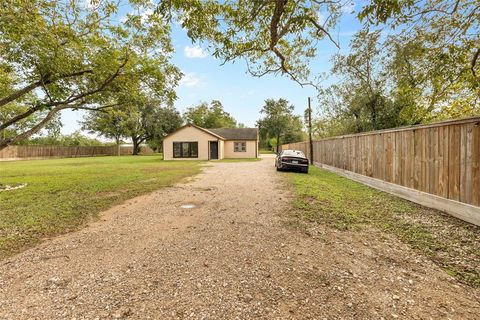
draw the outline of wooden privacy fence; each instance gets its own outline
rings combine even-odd
[[[17,146],[10,146],[0,151],[0,161],[15,160],[39,159],[56,158],[84,157],[103,156],[110,156],[117,155],[117,146],[66,146],[44,145],[21,145]],[[129,146],[120,146],[120,155],[127,155],[132,154],[133,147]],[[149,147],[142,147],[141,152],[142,154],[154,153]]]
[[[365,177],[373,178],[366,184],[394,193],[398,188],[392,188],[392,184],[422,192],[403,197],[416,202],[416,198],[429,194],[437,197],[429,199],[428,203],[433,202],[438,207],[439,198],[452,200],[470,205],[466,207],[458,207],[467,211],[468,219],[480,222],[480,162],[480,117],[449,121],[425,125],[377,131],[353,135],[340,136],[313,142],[313,161],[320,166],[336,171],[340,171],[351,178],[366,183]],[[310,155],[308,142],[301,142],[281,146],[284,149],[293,149],[302,150],[306,155]],[[440,209],[450,212],[452,203],[448,203],[447,207],[443,206]],[[372,179],[377,179],[389,184],[377,183]],[[401,193],[408,193],[408,190],[400,189]]]

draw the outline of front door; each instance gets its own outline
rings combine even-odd
[[[210,141],[209,143],[210,155],[210,159],[218,159],[218,142],[216,141]]]

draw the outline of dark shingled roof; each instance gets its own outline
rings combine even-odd
[[[258,138],[258,129],[256,128],[217,128],[213,129],[206,129],[209,131],[213,133],[222,137],[227,140],[257,140]]]

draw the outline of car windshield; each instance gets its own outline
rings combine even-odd
[[[304,157],[306,156],[303,153],[303,152],[295,150],[286,150],[282,152],[282,155],[287,156]]]

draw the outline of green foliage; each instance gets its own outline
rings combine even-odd
[[[198,105],[193,107],[189,107],[185,112],[183,116],[186,122],[191,123],[204,128],[232,128],[237,127],[237,122],[229,113],[225,111],[221,102],[217,100],[213,100],[209,107],[206,102],[203,102]]]
[[[65,108],[98,110],[131,103],[145,97],[171,101],[176,97],[173,89],[180,77],[180,71],[169,63],[170,54],[173,50],[170,41],[169,28],[159,15],[141,15],[154,6],[148,1],[134,1],[132,13],[128,14],[122,24],[118,23],[118,7],[123,4],[108,0],[86,5],[84,0],[35,0],[31,1],[13,0],[0,5],[0,94],[0,108],[16,108],[0,122],[0,131],[9,131],[0,142],[0,148],[25,139],[38,132]],[[26,122],[26,126],[19,125]]]
[[[113,139],[116,143],[116,144],[120,144],[122,138],[126,137],[124,129],[124,124],[123,122],[128,116],[124,108],[116,108],[114,109],[107,109],[101,112],[89,112],[84,118],[82,125],[82,129],[90,132],[99,134],[109,139]]]
[[[186,29],[192,39],[202,41],[208,41],[213,49],[213,56],[226,62],[241,59],[247,62],[249,73],[255,76],[261,76],[268,73],[279,74],[285,74],[299,83],[312,83],[308,66],[309,61],[316,55],[318,41],[326,37],[336,44],[335,40],[330,36],[329,31],[336,23],[345,5],[349,5],[348,1],[322,1],[302,0],[280,1],[251,0],[247,1],[225,0],[188,1],[178,0],[162,0],[157,10],[168,18],[176,17],[182,27]]]
[[[154,149],[158,149],[164,136],[176,130],[183,123],[179,112],[172,107],[162,107],[153,101],[148,101],[144,103],[138,102],[133,105],[124,105],[120,107],[103,112],[93,111],[89,113],[83,122],[83,128],[93,133],[97,133],[109,138],[113,138],[118,144],[122,138],[128,138],[132,140],[133,146],[133,155],[139,154],[140,148],[140,144],[147,142]]]
[[[173,132],[179,128],[182,124],[183,120],[180,114],[177,110],[172,107],[165,108],[153,108],[149,110],[145,113],[145,127],[147,135],[146,141],[149,146],[153,149],[158,151],[162,145],[162,141],[165,135]]]
[[[288,100],[282,99],[275,100],[273,99],[267,99],[264,106],[262,107],[261,114],[265,115],[257,121],[257,127],[259,128],[260,138],[262,145],[265,145],[267,141],[274,143],[277,150],[279,145],[292,142],[302,141],[304,137],[302,120],[300,116],[293,115],[294,106],[289,104]],[[276,140],[268,141],[273,138]]]
[[[403,33],[390,36],[382,43],[379,31],[369,32],[364,30],[354,36],[350,46],[350,53],[343,55],[339,54],[335,56],[332,73],[339,78],[338,82],[319,93],[319,100],[322,107],[321,117],[314,123],[316,138],[424,123],[436,120],[480,115],[479,91],[471,81],[471,72],[463,66],[468,56],[465,51],[458,49],[451,49],[441,34],[434,35],[426,31],[418,30],[414,37]]]
[[[388,76],[384,69],[385,57],[378,43],[380,32],[368,32],[362,31],[353,37],[350,47],[350,52],[344,55],[338,54],[334,57],[333,74],[339,77],[339,82],[319,93],[320,104],[323,108],[323,118],[314,122],[314,133],[317,138],[326,136],[375,130],[393,127],[403,123],[399,117],[398,106],[388,95],[387,88]]]
[[[295,191],[295,218],[299,224],[320,224],[340,230],[352,230],[357,233],[366,232],[370,233],[374,230],[392,235],[452,274],[461,281],[475,287],[480,287],[480,275],[476,262],[480,257],[480,228],[435,210],[426,208],[323,170],[311,166],[309,175],[289,173],[288,178]]]
[[[36,0],[30,1],[12,0],[0,6],[0,148],[25,139],[40,131],[65,108],[97,110],[127,105],[143,105],[150,99],[170,105],[175,96],[174,88],[180,77],[180,71],[169,63],[172,47],[170,41],[170,24],[175,20],[185,28],[192,41],[207,41],[214,57],[226,62],[241,59],[247,61],[247,69],[252,75],[285,74],[298,83],[317,86],[307,65],[316,55],[319,41],[326,37],[335,42],[328,32],[336,23],[349,1],[278,0],[274,1],[254,0],[249,1],[219,0],[163,0],[155,4],[148,0],[95,1],[86,6],[84,0]],[[334,132],[354,132],[479,113],[479,28],[480,14],[476,0],[428,0],[424,1],[402,0],[372,0],[364,6],[359,16],[367,27],[352,43],[353,54],[337,57],[335,72],[349,78],[326,93],[341,102],[333,107],[328,103],[323,125],[334,122]],[[385,24],[399,30],[381,46],[374,45],[379,39],[378,33],[367,31],[372,24]],[[119,24],[119,8],[128,4],[133,8]],[[233,126],[232,122],[205,125],[208,126]]]
[[[1,181],[6,184],[27,183],[25,188],[6,192],[2,192],[0,204],[0,230],[0,258],[6,256],[33,245],[44,238],[64,233],[78,228],[97,217],[98,213],[112,206],[139,195],[148,193],[159,188],[172,185],[183,179],[199,172],[201,162],[191,161],[162,161],[159,155],[134,157],[129,156],[117,157],[106,157],[21,161],[2,163],[0,174]]]
[[[110,145],[110,143],[105,143],[94,138],[91,138],[81,134],[79,131],[77,131],[69,135],[51,135],[35,137],[23,141],[18,144],[25,145],[48,145],[71,146],[99,146]]]
[[[276,154],[270,149],[259,149],[259,154]]]
[[[402,0],[380,1],[374,0],[360,12],[360,17],[370,24],[379,24],[383,23],[393,28],[399,29],[396,36],[390,37],[389,42],[393,42],[393,51],[397,57],[395,61],[403,72],[409,72],[405,78],[409,83],[403,82],[401,88],[405,90],[420,91],[419,97],[428,102],[422,102],[427,104],[434,117],[443,117],[443,110],[439,106],[454,106],[469,112],[474,106],[480,114],[478,102],[480,94],[480,49],[478,45],[480,41],[480,12],[477,1],[467,0],[430,0],[418,2],[410,0]]]

